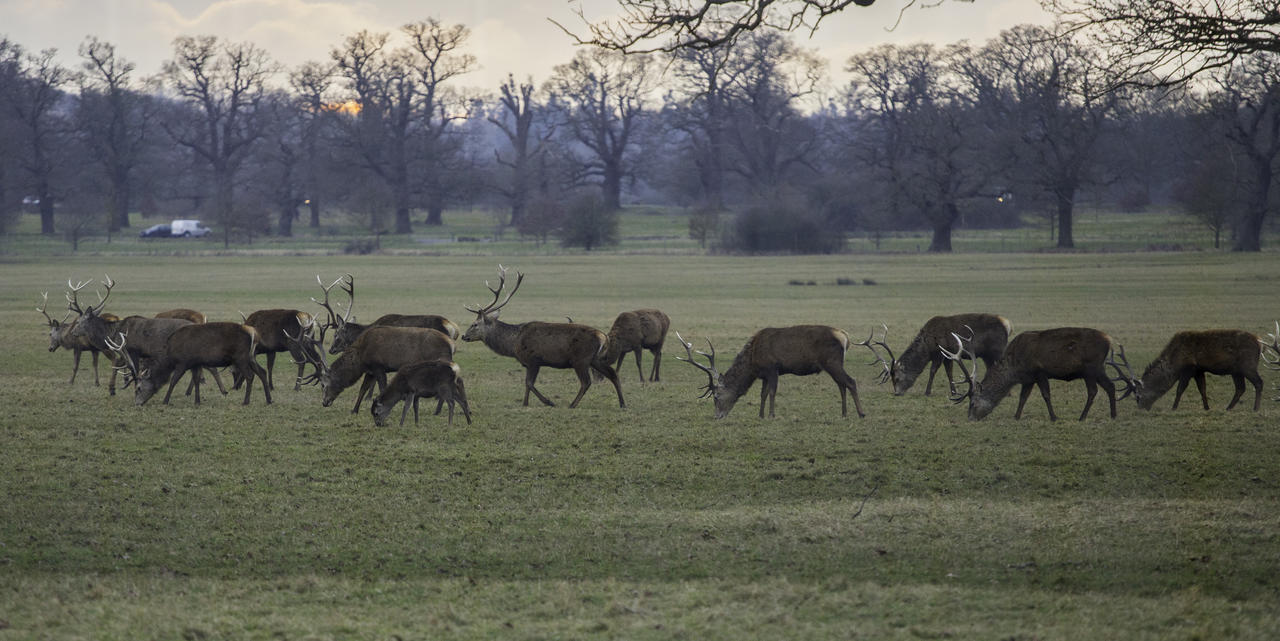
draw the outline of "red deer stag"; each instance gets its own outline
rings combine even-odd
[[[1157,358],[1149,364],[1140,379],[1135,379],[1129,372],[1127,360],[1122,363],[1124,368],[1117,367],[1122,379],[1128,386],[1125,397],[1132,391],[1141,409],[1148,410],[1177,382],[1177,387],[1172,409],[1176,409],[1189,382],[1194,380],[1201,397],[1203,409],[1208,410],[1205,374],[1231,375],[1236,391],[1225,409],[1232,410],[1244,393],[1247,379],[1255,389],[1254,411],[1259,411],[1263,383],[1258,371],[1263,344],[1255,334],[1239,330],[1219,329],[1211,330],[1178,332],[1171,338]]]
[[[188,370],[205,367],[232,367],[236,375],[245,380],[245,393],[243,404],[249,404],[255,375],[261,379],[266,403],[272,403],[266,373],[254,358],[258,334],[253,327],[233,322],[214,322],[202,324],[187,324],[173,331],[166,340],[163,352],[147,361],[136,361],[124,346],[129,339],[128,335],[119,335],[112,345],[136,381],[135,405],[145,404],[167,380],[169,384],[163,403],[168,405],[174,386]],[[200,387],[197,379],[194,396],[195,405],[200,403]]]
[[[641,360],[643,351],[647,349],[652,353],[654,359],[649,381],[654,382],[660,381],[660,367],[663,346],[670,323],[669,317],[658,309],[639,309],[619,313],[607,335],[608,343],[604,358],[620,375],[622,363],[628,353],[634,352],[635,359],[641,382],[645,381]]]
[[[413,327],[434,329],[447,335],[451,339],[456,340],[460,333],[458,326],[447,318],[439,315],[423,315],[385,314],[369,324],[358,323],[353,320],[351,314],[354,302],[354,285],[352,275],[348,274],[326,287],[317,274],[317,280],[325,294],[324,302],[311,299],[322,307],[328,312],[328,327],[336,329],[328,352],[333,355],[339,354],[344,350],[369,327],[378,326]],[[342,290],[349,295],[345,313],[339,315],[332,307],[329,301],[330,289],[342,282]]]
[[[499,282],[497,288],[487,286],[495,299],[485,307],[465,308],[476,315],[476,319],[462,336],[464,341],[481,341],[498,354],[515,358],[526,370],[523,405],[528,406],[530,392],[546,405],[554,406],[553,402],[536,389],[535,383],[541,367],[575,370],[580,382],[580,389],[568,407],[575,408],[591,385],[591,371],[595,370],[610,380],[616,390],[620,407],[626,407],[618,375],[605,359],[605,351],[608,341],[605,333],[587,326],[573,323],[556,323],[532,321],[519,324],[510,324],[498,320],[499,310],[506,305],[522,283],[523,274],[518,272],[516,284],[501,303],[497,302],[505,285],[506,269],[499,265]]]
[[[748,340],[727,371],[722,374],[715,369],[715,351],[709,340],[710,353],[696,352],[709,360],[707,367],[695,361],[692,346],[677,333],[677,338],[685,348],[688,359],[676,357],[708,373],[709,381],[704,395],[714,398],[716,419],[724,418],[758,378],[762,381],[759,417],[763,418],[766,399],[769,405],[769,416],[773,419],[778,379],[782,374],[809,375],[825,371],[835,381],[841,393],[842,416],[847,416],[847,394],[851,392],[858,417],[865,417],[858,394],[855,380],[844,370],[843,361],[851,340],[844,330],[824,325],[802,325],[789,327],[761,329]]]
[[[1049,381],[1085,379],[1087,398],[1079,420],[1085,420],[1100,386],[1105,391],[1110,403],[1110,417],[1116,418],[1115,386],[1107,375],[1106,366],[1115,362],[1107,358],[1112,351],[1112,341],[1108,335],[1095,329],[1069,327],[1038,331],[1027,331],[1016,336],[1008,345],[1002,357],[991,366],[981,381],[977,380],[976,357],[971,347],[971,339],[953,332],[952,336],[958,347],[954,352],[940,346],[941,353],[957,364],[964,376],[962,383],[969,387],[965,392],[952,394],[952,400],[958,404],[968,398],[968,415],[971,420],[979,420],[987,416],[1008,394],[1014,385],[1022,385],[1015,417],[1020,419],[1026,402],[1034,386],[1039,388],[1046,404],[1050,420],[1057,420],[1051,404]],[[965,367],[962,359],[973,360],[975,367],[972,375]]]
[[[74,310],[69,308],[67,314],[60,320],[55,319],[47,314],[48,292],[42,292],[42,304],[35,309],[44,316],[47,322],[49,330],[49,351],[53,352],[60,348],[71,350],[73,357],[73,371],[68,383],[73,384],[78,372],[82,353],[87,351],[91,353],[94,375],[94,386],[100,385],[98,368],[99,350],[75,334],[75,330],[79,322],[79,318],[72,318]],[[68,285],[76,291],[89,283],[82,283],[78,286],[73,286],[68,280]],[[72,300],[70,292],[67,300]]]
[[[376,382],[380,393],[386,389],[386,374],[421,361],[436,360],[452,361],[455,348],[454,342],[446,335],[436,330],[423,328],[375,327],[366,331],[331,363],[326,363],[318,347],[319,341],[311,335],[314,323],[302,328],[299,337],[289,337],[309,347],[304,350],[306,360],[317,366],[317,372],[300,381],[304,383],[319,382],[322,390],[322,406],[329,407],[339,394],[364,376],[352,413],[358,413],[360,404]]]
[[[404,401],[400,423],[402,427],[411,404],[418,424],[418,398],[437,398],[442,403],[448,403],[448,427],[452,426],[455,402],[460,404],[467,423],[471,424],[471,416],[459,367],[454,362],[437,360],[416,363],[400,369],[379,396],[373,400],[371,410],[376,426],[384,426],[388,416],[397,403]]]
[[[962,334],[972,331],[974,337],[971,345],[973,355],[982,359],[988,369],[1003,355],[1010,335],[1010,323],[999,315],[975,313],[946,316],[936,316],[928,320],[899,358],[895,359],[887,343],[887,325],[880,341],[869,340],[857,344],[869,347],[884,368],[880,382],[892,381],[894,395],[901,396],[909,390],[928,364],[930,370],[924,394],[929,397],[938,367],[944,367],[948,381],[953,380],[952,361],[944,356],[939,348],[952,343],[952,334]],[[876,352],[874,345],[882,347],[888,356],[887,360]]]
[[[297,309],[267,309],[256,311],[246,316],[241,313],[244,324],[256,328],[261,339],[257,346],[257,353],[266,353],[267,384],[274,389],[273,372],[277,353],[289,352],[297,367],[294,391],[301,389],[300,381],[308,360],[305,355],[299,351],[299,345],[287,339],[286,334],[297,335],[303,326],[309,325],[313,320],[311,314]],[[234,388],[238,389],[242,381],[237,380]]]

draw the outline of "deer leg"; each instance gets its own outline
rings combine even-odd
[[[454,412],[454,400],[450,394],[448,401],[449,412],[448,415],[447,427],[451,428]]]
[[[1176,410],[1183,394],[1187,386],[1191,379],[1191,374],[1187,374],[1180,377],[1178,386],[1175,393],[1175,398],[1171,408],[1172,409]]]
[[[579,402],[591,385],[590,365],[580,365],[573,368],[578,377],[580,382],[580,388],[577,395],[569,405],[570,409],[575,408]],[[616,371],[614,375],[616,379]]]
[[[858,396],[856,380],[841,368],[839,369],[827,369],[828,373],[840,388],[842,405],[842,417],[847,417],[847,410],[846,391],[852,394],[854,401],[856,410],[860,418],[865,416]]]
[[[940,362],[936,360],[930,360],[930,366],[929,373],[924,394],[926,396],[931,396],[932,388],[936,374],[940,366],[945,366],[945,373],[950,383],[951,378],[952,366],[950,360]],[[953,393],[954,389],[949,390]],[[952,389],[955,386],[951,384]]]
[[[1237,403],[1242,396],[1245,390],[1244,377],[1238,374],[1233,374],[1232,378],[1235,389],[1232,399],[1226,407],[1227,410],[1232,409]]]
[[[217,385],[221,394],[225,396],[228,392],[220,378],[217,368],[213,367],[208,367],[206,368]]]
[[[653,357],[654,362],[651,370],[650,379],[651,382],[660,382],[660,366],[662,354],[661,347],[655,347],[650,350]]]
[[[528,407],[529,393],[531,392],[542,402],[548,406],[556,405],[535,388],[535,383],[541,366],[526,366],[526,372],[524,405]]]
[[[1200,371],[1195,374],[1194,379],[1198,390],[1202,399],[1203,410],[1208,410],[1209,406],[1207,398],[1205,375],[1203,371]]]
[[[445,402],[444,398],[440,396],[437,396],[437,406],[434,413],[436,416],[440,415],[443,406]]]
[[[766,377],[762,377],[761,382],[761,392],[759,406],[759,418],[763,419],[769,391],[769,379]]]
[[[1117,417],[1116,408],[1115,385],[1105,373],[1096,380],[1098,384],[1107,394],[1109,399],[1110,409],[1110,416],[1113,420]]]
[[[642,359],[643,349],[638,346],[635,350],[634,354],[638,373],[641,384],[646,381],[642,366]]]
[[[272,351],[268,351],[266,354],[266,370],[268,387],[274,389],[273,374],[276,357],[276,352]]]
[[[1256,373],[1247,373],[1243,376],[1251,382],[1255,389],[1255,401],[1253,411],[1259,411],[1262,394],[1262,390],[1263,382],[1260,376]]]
[[[1020,419],[1026,402],[1028,399],[1033,388],[1033,383],[1026,383],[1022,385],[1019,396],[1019,402],[1015,414],[1015,419]]]
[[[1045,401],[1049,416],[1051,421],[1056,421],[1057,417],[1052,408],[1050,396],[1050,385],[1047,377],[1042,376],[1036,383]]]
[[[1086,418],[1090,408],[1094,401],[1097,391],[1097,384],[1091,377],[1085,377],[1085,381],[1087,394],[1086,402],[1079,420],[1083,421]]]
[[[100,385],[99,380],[98,364],[99,362],[99,352],[95,350],[91,352],[92,356],[92,362],[94,374],[94,383],[95,387]]]
[[[358,414],[360,405],[362,402],[365,395],[369,393],[376,380],[375,375],[371,373],[366,373],[362,381],[360,389],[357,396],[355,404],[351,413]]]
[[[400,427],[403,427],[410,405],[412,401],[416,401],[416,398],[411,400],[408,396],[403,401],[402,413],[401,418],[399,424]],[[415,414],[415,425],[416,423],[416,412]]]
[[[249,379],[246,385],[246,394],[243,404],[247,405],[249,402],[249,398],[252,385],[252,377],[256,375],[262,382],[265,400],[265,404],[272,404],[271,390],[267,380],[267,374],[254,358],[250,357],[248,360],[248,372],[245,376]]]
[[[460,404],[463,412],[468,424],[471,425],[471,416],[469,408],[469,404],[466,397],[464,384],[461,378],[458,378],[454,390],[454,395]]]
[[[617,394],[620,408],[626,408],[621,386],[618,371],[604,363],[598,363],[593,361],[591,367],[605,376],[613,385]]]
[[[162,403],[167,405],[169,403],[173,389],[186,371],[184,367],[179,366],[172,375],[168,389]]]
[[[73,384],[77,374],[79,366],[80,366],[81,350],[77,349],[72,349],[73,357],[73,372],[68,383]]]

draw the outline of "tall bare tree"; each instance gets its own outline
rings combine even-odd
[[[611,210],[620,208],[623,179],[630,170],[637,132],[641,125],[655,73],[650,57],[595,48],[579,51],[571,62],[556,66],[552,78],[545,84],[553,107],[559,114],[561,130],[589,152],[582,165],[587,177],[598,179],[605,208]]]
[[[665,114],[668,123],[683,133],[698,173],[702,204],[713,211],[723,209],[725,205],[725,179],[728,150],[726,123],[730,100],[729,90],[742,66],[730,64],[735,50],[728,47],[705,49],[684,48],[674,53],[672,72],[677,84],[668,98]]]
[[[108,190],[109,216],[108,228],[113,231],[129,227],[129,211],[133,190],[133,175],[141,162],[151,128],[150,121],[155,112],[152,98],[133,81],[134,64],[117,56],[116,46],[90,36],[80,45],[79,54],[83,61],[77,115],[78,128],[103,173]]]
[[[495,151],[496,162],[509,170],[510,176],[506,185],[497,188],[511,204],[510,225],[518,227],[532,196],[535,185],[538,158],[544,152],[546,143],[555,132],[555,128],[545,123],[536,123],[537,118],[544,110],[536,95],[536,90],[531,80],[517,84],[513,76],[509,75],[500,88],[499,103],[501,109],[487,120],[502,131],[510,147],[510,152],[506,157],[499,151]]]
[[[165,83],[189,109],[184,111],[192,117],[166,119],[162,124],[173,140],[199,157],[210,171],[214,217],[223,229],[224,245],[229,245],[232,228],[238,224],[235,212],[235,193],[237,176],[243,163],[263,135],[266,121],[263,110],[268,81],[275,68],[266,52],[249,43],[222,43],[214,36],[184,37],[175,38],[173,58],[164,64],[162,74]]]
[[[322,152],[322,138],[335,110],[341,107],[330,104],[327,100],[333,80],[333,66],[315,62],[307,62],[292,71],[289,76],[289,82],[300,117],[302,155],[301,160],[302,182],[309,215],[309,226],[317,229],[320,225],[321,203],[328,190],[323,188],[323,174],[324,160]]]

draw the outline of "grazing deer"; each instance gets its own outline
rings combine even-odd
[[[179,327],[170,334],[161,353],[147,361],[137,361],[124,346],[129,337],[123,334],[111,344],[137,383],[135,394],[135,405],[144,405],[168,379],[169,384],[163,403],[168,404],[174,387],[186,371],[203,367],[232,367],[235,373],[246,381],[243,404],[249,404],[255,374],[261,379],[266,403],[271,404],[270,390],[265,372],[254,358],[258,332],[251,326],[229,322],[215,322],[202,324],[189,324]],[[195,404],[200,404],[200,387],[197,379],[194,396]]]
[[[867,340],[857,344],[869,347],[884,369],[879,382],[892,381],[894,395],[901,396],[909,390],[928,364],[929,374],[924,394],[929,397],[938,367],[944,367],[948,381],[953,380],[952,361],[944,356],[940,348],[952,343],[952,334],[972,333],[972,355],[982,359],[988,369],[1003,355],[1010,335],[1010,323],[999,315],[975,313],[933,317],[927,321],[900,357],[896,360],[886,342],[888,329],[886,325],[880,341]],[[875,344],[882,347],[889,357],[884,358],[874,349]]]
[[[386,389],[386,374],[422,361],[437,360],[452,361],[456,344],[446,335],[434,329],[394,327],[373,327],[367,330],[332,363],[326,363],[318,348],[319,341],[310,334],[314,322],[303,329],[295,340],[310,347],[303,352],[308,362],[316,365],[316,373],[300,381],[304,383],[319,382],[322,390],[322,406],[329,407],[339,394],[364,376],[352,413],[358,413],[360,404],[376,382],[380,393]]]
[[[60,320],[55,319],[47,314],[48,292],[42,292],[42,304],[35,309],[46,318],[49,330],[49,351],[53,352],[60,348],[70,350],[73,355],[73,371],[68,383],[73,384],[78,372],[82,353],[87,351],[91,353],[94,375],[94,386],[100,385],[98,368],[99,350],[75,334],[75,330],[79,322],[79,318],[71,318],[74,311],[70,308],[65,316]],[[79,289],[88,283],[79,284]],[[68,281],[69,286],[75,287]]]
[[[450,361],[435,360],[416,363],[400,369],[379,396],[372,401],[371,411],[377,426],[384,426],[388,416],[398,402],[405,402],[399,424],[403,426],[409,407],[413,407],[416,425],[418,421],[418,399],[435,397],[442,403],[448,403],[448,427],[452,426],[455,402],[460,404],[467,423],[472,423],[464,385],[458,365]]]
[[[312,323],[312,315],[306,312],[294,309],[266,309],[253,312],[247,316],[242,315],[243,323],[258,330],[260,341],[257,346],[257,353],[266,353],[267,384],[274,389],[273,371],[277,353],[289,352],[298,369],[294,391],[300,390],[300,380],[308,361],[303,353],[298,351],[299,345],[288,340],[286,335],[299,333],[302,327]],[[237,390],[242,381],[237,380],[233,388]]]
[[[522,283],[523,274],[518,272],[516,284],[499,305],[498,301],[505,284],[506,269],[499,265],[500,280],[497,288],[487,286],[495,299],[485,307],[465,308],[476,315],[476,319],[463,334],[463,341],[482,341],[492,350],[501,355],[515,358],[526,369],[524,405],[528,406],[530,392],[546,405],[554,406],[553,402],[536,389],[535,383],[541,367],[575,370],[581,387],[569,407],[575,408],[591,385],[591,371],[595,370],[610,380],[616,390],[620,407],[626,407],[618,375],[605,359],[605,351],[608,341],[605,333],[587,326],[573,323],[527,322],[519,324],[508,324],[497,319],[500,309],[506,305]]]
[[[1135,379],[1128,370],[1127,358],[1123,362],[1123,369],[1116,367],[1127,386],[1125,397],[1132,391],[1141,409],[1147,410],[1177,382],[1177,388],[1172,408],[1176,409],[1189,382],[1194,380],[1201,397],[1203,409],[1209,410],[1206,388],[1205,374],[1231,375],[1235,386],[1235,394],[1225,409],[1230,410],[1237,404],[1245,391],[1245,380],[1249,381],[1255,389],[1254,411],[1259,411],[1262,392],[1262,380],[1258,372],[1263,343],[1254,334],[1240,330],[1221,329],[1213,330],[1178,332],[1171,338],[1157,358],[1149,364],[1140,379]]]
[[[619,313],[607,335],[608,343],[605,354],[605,362],[609,363],[620,375],[622,363],[628,353],[634,352],[635,359],[641,382],[645,381],[641,362],[643,350],[650,350],[654,360],[649,381],[654,382],[660,381],[660,367],[663,346],[670,323],[669,317],[658,309],[640,309]]]
[[[347,274],[325,288],[318,274],[317,280],[325,294],[324,301],[312,300],[323,307],[328,315],[327,328],[336,329],[328,352],[333,355],[339,354],[358,338],[360,334],[368,328],[374,326],[415,327],[434,329],[443,333],[453,340],[457,340],[460,333],[458,326],[447,318],[439,315],[421,315],[385,314],[369,324],[358,323],[353,320],[351,314],[354,302],[354,280],[351,274]],[[345,312],[341,314],[334,310],[329,300],[330,289],[341,282],[343,291],[349,294]]]
[[[692,346],[677,333],[677,338],[685,348],[688,359],[676,357],[708,373],[709,379],[704,395],[714,398],[716,419],[724,418],[758,378],[762,381],[759,418],[763,418],[766,399],[769,405],[769,416],[773,419],[778,379],[782,374],[809,375],[825,371],[835,381],[841,393],[842,416],[847,416],[847,393],[851,393],[859,417],[865,417],[858,394],[855,380],[844,370],[843,361],[851,340],[844,330],[824,325],[802,325],[789,327],[761,329],[748,340],[727,371],[722,374],[715,369],[715,351],[709,340],[710,353],[697,352],[708,360],[707,367],[695,361]]]
[[[970,345],[971,338],[952,333],[952,337],[959,347],[953,352],[941,346],[940,351],[960,368],[968,389],[961,393],[952,393],[952,400],[958,404],[968,398],[968,415],[971,420],[979,420],[987,416],[1008,394],[1014,385],[1022,385],[1015,417],[1020,419],[1026,402],[1034,386],[1039,388],[1046,404],[1050,420],[1057,420],[1051,404],[1049,380],[1066,380],[1085,379],[1087,398],[1079,420],[1085,420],[1100,386],[1106,392],[1110,403],[1110,417],[1116,418],[1115,386],[1106,374],[1106,365],[1115,363],[1107,358],[1112,351],[1112,341],[1108,335],[1095,329],[1069,327],[1037,331],[1027,331],[1016,336],[1008,345],[1002,357],[991,366],[981,381],[977,380],[976,357]],[[973,361],[975,368],[972,374],[965,368],[962,358]]]

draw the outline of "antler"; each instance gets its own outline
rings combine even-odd
[[[875,360],[871,361],[868,365],[874,365],[878,363],[883,366],[883,370],[879,377],[879,383],[882,384],[891,380],[894,365],[896,360],[887,344],[887,325],[882,323],[883,332],[881,340],[874,342],[874,330],[870,333],[869,339],[854,344],[867,347],[875,356]],[[887,361],[875,350],[875,345],[881,346],[889,356]]]
[[[117,355],[118,359],[125,365],[115,367],[116,371],[121,371],[123,376],[123,383],[122,387],[127,387],[137,379],[142,377],[135,362],[125,347],[127,336],[125,332],[118,332],[119,340],[113,341],[110,336],[106,337],[104,341],[108,348]]]
[[[696,353],[705,357],[708,361],[708,366],[704,366],[694,360],[694,351],[691,344],[683,340],[677,330],[676,334],[677,338],[685,349],[688,356],[687,360],[676,355],[676,359],[687,362],[708,374],[709,378],[709,382],[700,398],[704,398],[713,395],[716,387],[722,375],[715,369],[715,352],[714,347],[708,338],[707,341],[711,354],[697,350]]]
[[[1262,347],[1262,358],[1267,368],[1280,371],[1280,321],[1276,321],[1276,333],[1268,333],[1269,343],[1261,340],[1258,341]]]
[[[297,336],[290,335],[287,330],[281,330],[287,340],[298,345],[298,353],[302,354],[303,361],[292,361],[296,364],[301,365],[310,364],[315,366],[313,373],[304,377],[299,377],[297,382],[301,385],[309,385],[319,382],[323,373],[328,371],[328,365],[325,361],[320,348],[323,339],[317,339],[313,333],[316,323],[314,319],[310,319],[304,324],[300,326]]]
[[[500,264],[498,265],[499,275],[499,284],[497,288],[491,287],[487,280],[485,283],[486,287],[494,294],[494,300],[486,306],[475,308],[464,306],[464,308],[478,315],[482,316],[499,310],[509,302],[522,283],[523,278],[523,274],[518,271],[516,283],[512,290],[508,293],[506,299],[499,304],[497,303],[505,284],[507,269]]]
[[[1118,376],[1111,381],[1123,383],[1123,393],[1117,400],[1122,400],[1131,394],[1135,394],[1141,386],[1141,380],[1136,378],[1133,374],[1122,344],[1117,346],[1112,351],[1105,365],[1112,367]]]
[[[103,309],[113,287],[115,283],[109,275],[105,275],[105,279],[102,283],[106,288],[106,294],[98,293],[98,304],[92,305],[87,309],[82,309],[78,301],[78,292],[92,282],[92,280],[83,281],[73,286],[69,278],[67,282],[69,290],[65,295],[68,302],[68,309],[73,312],[79,315],[94,314],[100,314]]]
[[[950,381],[952,389],[950,397],[953,403],[960,403],[967,399],[972,399],[976,386],[977,360],[971,348],[972,330],[970,327],[971,337],[966,339],[954,332],[950,333],[957,340],[958,349],[953,353],[940,345],[939,349],[945,357],[955,362],[965,377],[959,382],[967,384],[967,390],[961,394],[954,391],[958,386],[955,381]],[[971,374],[964,364],[964,360],[967,356],[974,364],[974,372]]]
[[[61,323],[65,322],[72,312],[69,308],[67,313],[61,321],[55,320],[46,313],[48,302],[48,291],[42,293],[42,304],[35,309],[46,317],[49,327],[58,327]]]
[[[326,287],[318,274],[316,276],[317,281],[324,292],[324,300],[320,301],[311,296],[311,300],[325,309],[328,315],[326,326],[321,328],[321,342],[323,342],[324,331],[329,327],[340,327],[350,321],[354,300],[354,278],[349,272]],[[330,303],[330,293],[333,287],[341,284],[341,288],[348,296],[348,301],[346,312],[341,315],[337,314]]]

